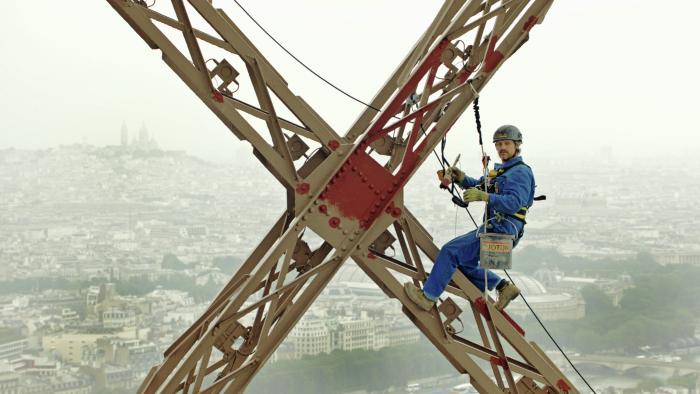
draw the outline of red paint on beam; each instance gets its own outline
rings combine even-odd
[[[515,330],[523,336],[525,336],[525,331],[504,311],[506,310],[501,310],[501,312],[505,319],[512,325]]]
[[[487,54],[484,60],[483,72],[488,73],[493,71],[499,63],[503,60],[504,56],[500,51],[495,50],[496,43],[499,37],[495,36],[489,41],[489,46],[487,50]]]
[[[337,207],[343,217],[359,221],[360,227],[368,229],[383,211],[395,217],[400,217],[402,213],[400,208],[393,206],[392,200],[407,182],[409,174],[414,171],[418,163],[419,155],[425,151],[428,139],[435,131],[435,127],[424,137],[418,149],[413,149],[418,137],[418,132],[411,133],[406,154],[398,172],[395,176],[367,154],[366,149],[374,141],[388,133],[390,129],[383,129],[391,117],[404,103],[408,95],[414,91],[421,80],[429,72],[427,83],[432,84],[433,79],[439,65],[440,56],[450,42],[444,39],[428,55],[400,91],[395,94],[389,104],[370,127],[364,138],[357,146],[351,156],[343,166],[332,178],[320,197]],[[407,117],[415,117],[415,122],[419,124],[424,113],[437,104],[431,103]],[[327,146],[333,149],[330,141]],[[391,201],[390,209],[386,210]],[[411,120],[404,118],[405,122]],[[395,124],[391,126],[399,127]]]
[[[539,20],[537,16],[533,15],[531,15],[525,23],[523,27],[523,31],[529,32],[535,25],[538,21]]]
[[[510,369],[509,368],[509,367],[506,359],[504,358],[498,357],[493,355],[490,359],[490,363],[493,365],[500,366],[504,368],[504,370]]]
[[[224,102],[224,98],[222,93],[218,91],[213,91],[212,94],[212,99],[219,103],[223,103]]]
[[[559,379],[557,382],[557,388],[563,392],[567,394],[570,390],[571,389],[567,382],[562,379]]]
[[[303,195],[309,192],[310,189],[310,185],[308,183],[304,182],[303,182],[296,187],[296,192],[302,195]]]
[[[486,318],[487,321],[490,321],[491,319],[490,313],[487,306],[486,301],[483,297],[478,297],[474,302],[474,306],[477,310],[482,315]]]
[[[351,171],[340,171],[335,175],[323,197],[330,203],[337,207],[342,216],[361,221],[362,228],[368,228],[382,210],[389,202],[395,193],[399,189],[392,174],[361,149],[358,148],[351,157]]]
[[[416,90],[417,85],[420,81],[434,66],[440,62],[440,58],[442,53],[449,44],[449,40],[443,39],[424,60],[415,73],[393,98],[389,105],[380,115],[376,122],[370,128],[364,141],[368,144],[379,138],[383,135],[381,131],[393,114],[395,114],[404,103],[409,94]]]
[[[461,84],[465,83],[469,77],[476,68],[476,66],[468,66],[463,69],[465,70],[460,71],[458,75],[458,79]]]

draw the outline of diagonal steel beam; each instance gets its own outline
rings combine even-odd
[[[541,22],[553,0],[475,1],[447,0],[424,34],[342,139],[302,98],[291,92],[286,82],[225,13],[213,7],[208,0],[187,0],[219,38],[192,27],[181,0],[173,0],[178,21],[146,8],[140,0],[107,0],[147,43],[163,52],[163,59],[237,137],[251,143],[255,155],[287,189],[288,209],[204,314],[167,352],[164,362],[150,373],[139,392],[173,392],[192,389],[196,392],[242,392],[344,262],[352,257],[386,294],[404,303],[404,311],[458,370],[469,375],[475,387],[482,392],[497,392],[503,385],[499,377],[495,383],[471,357],[503,359],[510,392],[519,392],[509,369],[544,385],[543,390],[577,393],[573,386],[534,344],[527,343],[508,316],[499,313],[463,276],[457,275],[447,292],[465,298],[487,321],[492,341],[487,341],[485,330],[481,330],[483,346],[448,333],[438,311],[422,312],[407,300],[395,275],[404,273],[416,281],[426,280],[419,249],[434,261],[438,251],[429,234],[403,204],[403,187],[498,69],[526,40],[533,26]],[[215,45],[245,64],[260,107],[248,103],[226,92],[213,91],[197,39]],[[376,256],[369,248],[376,238],[396,222],[405,257],[417,266]],[[321,146],[297,172],[283,127]],[[397,128],[401,131],[397,140],[405,145],[394,150],[388,164],[381,164],[368,146]],[[186,58],[153,22],[183,32],[191,58]],[[268,143],[243,117],[243,113],[266,120],[273,144]],[[270,91],[299,119],[301,125],[279,118],[272,102]],[[305,253],[302,235],[309,229],[324,238],[324,246]],[[525,361],[508,357],[499,340],[506,339]],[[454,44],[461,39],[475,39],[471,49],[462,53]],[[482,41],[481,36],[494,17],[493,29]],[[419,91],[418,110],[408,104]],[[404,119],[388,124],[399,113]],[[435,84],[438,72],[445,81]],[[465,60],[459,68],[457,57]],[[217,374],[213,382],[206,378]]]

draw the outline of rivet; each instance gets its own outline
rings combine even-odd
[[[341,224],[341,223],[340,219],[336,217],[332,217],[328,222],[331,228],[338,228]]]

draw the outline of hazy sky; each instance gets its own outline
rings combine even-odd
[[[556,1],[543,24],[534,28],[529,42],[504,65],[482,94],[481,104],[484,127],[488,134],[501,123],[517,124],[525,134],[525,152],[531,156],[559,155],[570,150],[598,155],[602,146],[611,146],[621,155],[671,153],[686,161],[698,149],[697,96],[700,86],[698,49],[700,2],[693,0],[676,1],[672,7],[656,1],[608,0]],[[39,148],[83,141],[98,145],[117,144],[123,120],[134,134],[144,122],[163,148],[184,150],[213,159],[231,157],[235,151],[249,148],[233,136],[161,60],[159,52],[150,50],[107,2],[94,0],[74,2],[5,0],[0,18],[0,49],[3,56],[0,77],[0,147]],[[240,1],[250,12],[295,54],[333,82],[368,102],[432,19],[441,2],[412,0],[334,1]],[[283,53],[248,20],[231,0],[214,0],[215,6],[223,8],[280,71],[295,92],[303,96],[342,135],[362,108],[317,80]],[[476,153],[473,119],[469,110],[451,132],[453,150]],[[160,0],[156,7],[169,5],[170,1]]]

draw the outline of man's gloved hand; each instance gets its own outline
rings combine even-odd
[[[465,202],[485,201],[484,202],[488,201],[489,196],[487,192],[482,191],[475,188],[468,188],[463,194],[463,198]]]
[[[445,178],[449,179],[455,182],[461,183],[464,179],[465,177],[465,173],[455,166],[450,166],[452,167],[448,167],[445,171]]]

